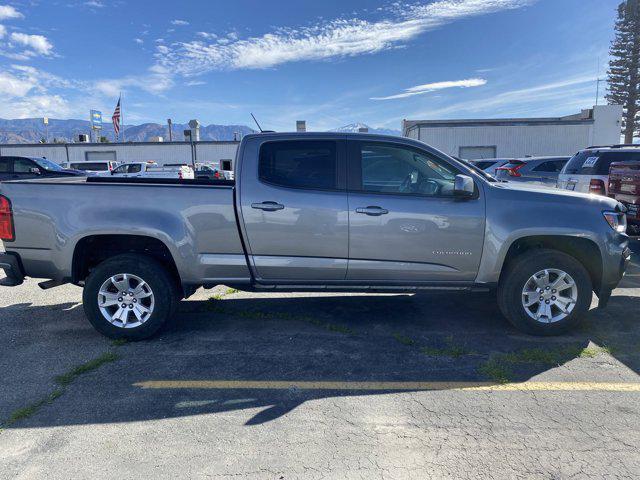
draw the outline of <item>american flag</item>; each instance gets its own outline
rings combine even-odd
[[[113,114],[112,119],[113,124],[116,137],[120,136],[119,135],[120,130],[121,108],[121,98],[119,98]]]

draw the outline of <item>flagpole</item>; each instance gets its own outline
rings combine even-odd
[[[125,143],[125,131],[124,118],[123,109],[122,96],[122,92],[120,92],[120,111],[122,126],[122,143]]]

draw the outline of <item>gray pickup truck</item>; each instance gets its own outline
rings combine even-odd
[[[590,306],[594,291],[603,307],[621,278],[630,259],[623,206],[610,198],[499,182],[471,166],[458,161],[422,143],[404,138],[354,134],[262,134],[245,136],[236,155],[236,181],[100,178],[40,179],[0,183],[0,235],[7,252],[0,257],[4,286],[18,286],[26,276],[45,279],[40,285],[45,289],[69,282],[83,287],[84,312],[97,330],[111,338],[141,339],[153,335],[171,317],[178,300],[189,297],[197,288],[223,284],[252,291],[414,292],[432,289],[497,291],[498,307],[516,327],[531,334],[554,335],[574,327]]]

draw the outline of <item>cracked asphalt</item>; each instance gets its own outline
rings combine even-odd
[[[577,478],[636,478],[640,476],[640,388],[630,391],[591,390],[588,385],[603,382],[640,385],[640,249],[636,243],[634,263],[606,310],[592,310],[580,330],[558,338],[532,338],[515,331],[500,315],[491,294],[446,293],[413,295],[277,294],[238,293],[221,286],[212,291],[201,291],[181,304],[173,325],[152,341],[117,345],[95,333],[83,316],[80,288],[67,286],[41,292],[33,279],[14,289],[0,287],[0,423],[0,478],[220,478],[276,479]],[[586,384],[579,390],[463,389],[455,385],[499,385],[503,383]],[[439,382],[435,389],[384,390],[384,382]],[[380,386],[369,390],[340,388],[322,382],[371,382]],[[59,376],[71,372],[75,376],[54,399],[43,401],[61,386]],[[87,363],[110,352],[116,356],[100,365]],[[239,381],[220,388],[206,388],[207,382]],[[318,389],[300,388],[314,383]]]

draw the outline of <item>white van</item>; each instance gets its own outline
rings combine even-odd
[[[610,146],[596,146],[580,151],[570,159],[561,171],[558,177],[557,188],[587,193],[592,193],[602,195],[608,195],[609,171],[612,162],[640,161],[640,145],[612,145]]]

